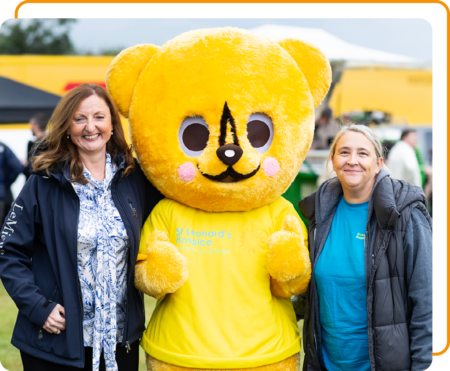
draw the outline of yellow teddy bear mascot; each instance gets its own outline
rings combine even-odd
[[[134,283],[142,291],[158,299],[154,312],[140,343],[147,353],[148,370],[226,369],[295,370],[299,367],[300,337],[290,297],[306,290],[311,274],[307,245],[307,231],[291,204],[281,197],[296,176],[311,144],[314,127],[314,108],[319,105],[330,85],[331,69],[324,55],[314,47],[300,41],[287,39],[278,43],[248,31],[232,28],[220,28],[187,32],[159,47],[149,44],[132,47],[123,51],[114,59],[107,73],[107,87],[123,115],[129,118],[132,141],[140,164],[149,179],[167,197],[156,206],[142,230],[140,249]]]

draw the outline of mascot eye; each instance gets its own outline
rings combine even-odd
[[[274,130],[271,118],[266,115],[262,113],[253,113],[249,118],[247,124],[248,139],[253,148],[257,150],[258,152],[263,153],[268,150],[272,142]]]
[[[179,141],[183,150],[185,154],[191,157],[196,157],[200,155],[206,147],[209,137],[209,130],[208,126],[205,121],[202,117],[189,117],[184,119],[181,125],[179,132]]]

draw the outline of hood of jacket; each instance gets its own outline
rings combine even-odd
[[[376,178],[369,202],[368,208],[369,216],[374,210],[380,227],[384,228],[393,229],[396,221],[403,209],[414,202],[422,203],[426,206],[428,201],[421,188],[404,181],[391,182],[388,171],[382,168]],[[328,218],[343,196],[342,186],[338,178],[334,177],[321,184],[317,191],[299,202],[299,206],[302,213],[309,221],[314,217],[318,226]]]

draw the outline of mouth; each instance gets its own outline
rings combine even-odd
[[[259,170],[260,169],[260,165],[253,171],[251,173],[245,174],[241,174],[235,171],[231,166],[227,168],[227,170],[220,174],[215,176],[210,175],[202,172],[198,165],[197,166],[197,167],[202,175],[211,180],[218,181],[224,183],[231,183],[250,178],[256,174]]]
[[[87,140],[92,141],[96,140],[100,135],[101,134],[96,134],[92,135],[86,135],[82,137]]]

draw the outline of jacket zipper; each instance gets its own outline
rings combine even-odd
[[[76,265],[76,271],[77,283],[79,294],[80,309],[81,311],[79,318],[79,323],[80,321],[79,327],[81,330],[80,343],[81,355],[82,367],[86,366],[85,365],[85,354],[84,350],[83,327],[83,305],[81,285],[79,280],[78,273],[78,269]],[[75,231],[75,236],[73,240],[75,247],[73,250],[75,253],[75,262],[79,261],[78,260],[77,253],[77,239],[78,227],[80,211],[80,201],[78,196],[73,188],[72,184],[69,182],[71,187],[66,187],[71,190],[72,194],[76,200],[77,216],[77,221]]]
[[[78,275],[78,266],[77,269],[76,273],[77,279],[77,284],[79,293],[80,309],[81,310],[80,317],[80,321],[81,335],[80,337],[81,345],[80,349],[82,350],[81,353],[81,358],[83,366],[84,368],[85,364],[84,339],[83,336],[83,324],[84,310],[83,303],[81,286]],[[80,207],[80,203],[78,195],[74,192],[76,191],[72,189],[76,196],[77,202],[77,216],[78,214],[77,220],[77,227],[79,222]],[[77,236],[78,230],[77,232],[78,227],[76,228],[75,241],[75,259],[76,263],[78,261],[77,252]]]
[[[120,204],[130,225],[132,234],[133,234],[133,242],[136,242],[136,236],[134,233],[133,224],[129,217],[127,212],[126,212],[121,198],[119,192],[117,192],[117,185],[114,185],[114,190],[116,194]],[[128,324],[129,320],[128,315],[128,304],[126,307],[126,318],[125,329],[124,334],[126,339],[128,335]],[[127,349],[127,353],[129,352],[130,348],[129,342],[130,341],[126,340],[125,345]],[[130,294],[130,290],[129,277],[127,277],[128,283],[127,296],[131,295]],[[130,202],[129,204],[134,214],[135,213],[135,217],[137,217],[137,213]],[[129,255],[129,261],[131,264],[131,252]],[[118,176],[119,172],[115,175]],[[129,263],[128,270],[130,265]],[[131,247],[131,242],[130,245]]]

